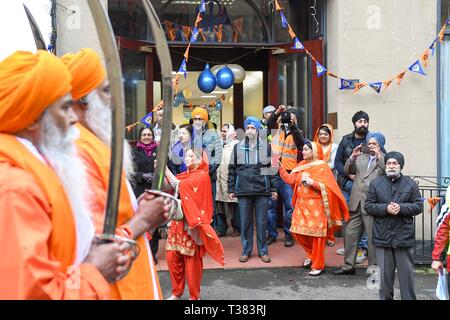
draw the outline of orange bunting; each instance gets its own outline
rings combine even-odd
[[[394,79],[394,78],[389,80],[383,81],[383,83],[385,87],[386,90],[390,85]]]
[[[440,43],[442,43],[444,38],[446,28],[446,24],[444,24],[444,25],[441,29],[438,35],[438,36]]]
[[[288,31],[291,38],[294,39],[296,36],[295,32],[294,32],[289,24],[288,25]]]
[[[426,66],[427,68],[429,57],[429,49],[427,48],[421,57],[422,58],[420,58],[425,68]]]
[[[432,211],[440,201],[441,198],[439,197],[429,197],[431,198],[427,198],[427,200],[429,204],[430,208],[429,213],[433,212]]]
[[[174,41],[176,38],[176,32],[172,22],[165,20],[165,24],[167,31],[168,36],[171,41]]]
[[[223,25],[222,24],[218,26],[215,26],[214,28],[217,40],[219,41],[217,42],[222,42],[223,29]]]
[[[203,33],[203,29],[201,28],[198,29],[199,34],[202,38],[205,43],[206,39],[206,38],[204,34]]]
[[[283,9],[279,4],[277,0],[275,0],[275,5],[276,11],[279,11]]]
[[[337,75],[331,72],[327,71],[327,75],[334,78],[339,78]]]
[[[195,27],[199,26],[198,25],[202,20],[203,19],[200,13],[199,13],[195,22]]]
[[[159,110],[163,109],[164,105],[164,104],[163,100],[159,100],[161,101],[156,105],[153,108],[153,112],[159,111]]]
[[[184,54],[184,56],[186,60],[186,62],[188,62],[189,52],[191,44],[189,42],[189,44]]]
[[[403,79],[406,73],[406,70],[404,71],[403,72],[399,74],[395,77],[396,79],[397,84],[400,85],[400,83]]]
[[[355,93],[368,84],[366,83],[355,83],[355,90],[354,88],[353,93]]]
[[[178,73],[172,81],[172,86],[175,93],[178,93],[179,89],[179,76]]]
[[[191,27],[187,26],[182,25],[184,26],[182,26],[183,34],[184,36],[187,41],[190,41],[190,38],[189,38],[192,31]]]

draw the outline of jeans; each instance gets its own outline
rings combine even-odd
[[[267,214],[269,202],[268,196],[261,196],[253,195],[251,196],[239,196],[238,201],[240,213],[241,236],[242,250],[242,255],[250,255],[253,249],[253,239],[254,219],[253,217],[255,214],[256,222],[258,256],[268,255],[268,247],[266,238],[267,224]]]
[[[291,186],[283,181],[278,175],[276,178],[276,186],[278,194],[278,199],[274,201],[271,197],[269,201],[268,220],[268,236],[274,237],[276,240],[278,233],[276,229],[277,225],[277,206],[278,200],[283,201],[284,210],[283,211],[283,219],[284,223],[283,227],[286,236],[291,236],[290,230],[293,210],[292,202],[293,194],[293,190]]]
[[[222,234],[226,234],[228,229],[227,216],[227,211],[232,212],[231,224],[234,231],[240,231],[240,225],[239,208],[237,203],[231,202],[226,202],[216,201],[215,204],[216,208],[215,223],[215,229],[217,233]]]

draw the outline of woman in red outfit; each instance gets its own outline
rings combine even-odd
[[[175,177],[167,168],[166,176],[172,186],[178,184],[181,203],[184,215],[181,221],[171,220],[166,243],[167,259],[172,285],[172,296],[168,299],[173,300],[180,299],[184,290],[186,276],[191,300],[199,300],[200,288],[203,270],[203,257],[206,252],[216,261],[223,266],[224,262],[224,252],[223,247],[216,233],[211,225],[213,210],[212,192],[207,159],[205,153],[202,160],[200,155],[196,155],[190,148],[186,153],[185,163],[188,171],[179,174]]]
[[[313,267],[308,275],[317,276],[321,274],[325,268],[324,259],[324,254],[328,230],[334,226],[338,226],[342,225],[342,219],[349,220],[349,214],[345,199],[338,186],[331,170],[328,165],[323,159],[323,153],[321,147],[313,142],[306,142],[303,148],[303,160],[289,174],[281,165],[279,171],[281,178],[287,183],[293,186],[294,195],[292,201],[294,208],[290,230],[295,240],[305,249],[308,258],[303,263],[304,267]]]

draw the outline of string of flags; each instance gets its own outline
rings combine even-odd
[[[282,28],[286,29],[294,43],[291,49],[304,50],[309,57],[316,63],[316,68],[317,76],[321,77],[326,74],[326,75],[340,80],[340,90],[353,90],[354,94],[367,85],[380,95],[382,90],[386,90],[391,84],[395,80],[399,86],[408,71],[420,74],[421,75],[426,75],[423,67],[428,67],[430,52],[433,57],[437,45],[437,41],[442,42],[443,40],[445,31],[447,26],[450,26],[450,18],[447,19],[437,36],[419,58],[406,69],[385,81],[369,82],[364,82],[359,79],[350,79],[341,77],[331,72],[316,59],[300,41],[286,19],[283,8],[279,4],[278,0],[275,0],[275,9],[279,12],[281,19],[281,24]]]
[[[436,205],[440,203],[441,197],[429,197],[431,198],[427,198],[428,203],[430,207],[429,213],[433,212],[432,211],[436,206]]]

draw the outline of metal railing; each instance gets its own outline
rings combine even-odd
[[[424,208],[422,213],[414,217],[415,233],[416,238],[414,252],[414,264],[431,264],[432,260],[431,255],[434,244],[434,237],[436,229],[436,219],[444,203],[446,189],[450,183],[450,177],[417,176],[410,176],[417,184],[420,190],[421,196],[424,201]],[[434,197],[440,197],[441,200],[431,212],[427,199]]]

